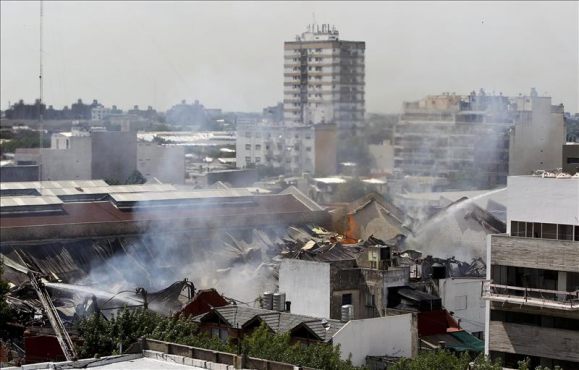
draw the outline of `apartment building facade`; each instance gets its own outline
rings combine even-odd
[[[448,94],[428,96],[418,101],[403,103],[403,112],[394,132],[394,173],[396,177],[411,176],[425,176],[446,178],[454,182],[464,182],[479,188],[492,188],[506,183],[507,175],[530,175],[534,170],[560,167],[561,149],[564,142],[564,126],[562,106],[551,106],[551,97],[539,97],[534,88],[528,96],[510,97],[489,95],[481,89],[478,94],[474,92],[467,96]]]
[[[487,238],[487,280],[483,295],[487,302],[485,330],[485,351],[493,358],[500,358],[504,366],[516,367],[517,360],[531,359],[531,369],[539,365],[551,368],[558,365],[565,369],[579,369],[579,179],[573,178],[561,179],[530,176],[514,176],[508,178],[507,234],[492,235]]]
[[[481,91],[478,95],[473,93],[467,97],[447,93],[440,95],[426,97],[420,101],[403,103],[403,112],[394,132],[394,173],[396,177],[411,176],[428,176],[459,180],[462,175],[482,187],[491,187],[497,184],[505,184],[508,173],[508,128],[510,124],[507,114],[508,102],[507,98],[488,96]]]
[[[290,126],[283,126],[272,124],[246,124],[237,126],[236,155],[237,168],[247,168],[263,166],[282,170],[286,173],[302,174],[306,172],[320,176],[325,176],[336,173],[336,126],[329,124]]]
[[[286,125],[311,125],[327,123],[335,123],[339,129],[353,127],[359,127],[363,124],[365,112],[365,42],[340,40],[338,31],[329,25],[309,25],[307,31],[296,37],[295,41],[284,42],[284,121]]]

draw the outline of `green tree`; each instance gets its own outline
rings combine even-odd
[[[98,355],[102,356],[117,353],[120,348],[126,349],[130,345],[143,336],[154,339],[197,347],[232,353],[237,353],[237,348],[216,338],[211,338],[199,332],[197,325],[191,319],[179,316],[171,317],[165,317],[147,310],[136,310],[130,311],[126,309],[107,321],[100,313],[82,319],[76,326],[80,335],[84,340],[79,349],[79,355],[86,358]],[[292,344],[289,334],[274,334],[263,324],[252,333],[244,338],[239,346],[244,354],[254,357],[289,363],[297,365],[323,369],[342,370],[355,370],[350,361],[341,361],[339,347],[321,343],[302,346],[298,343]]]
[[[147,180],[146,179],[138,170],[135,170],[127,179],[125,183],[126,184],[142,184],[146,183]]]
[[[83,339],[83,343],[78,352],[80,358],[86,358],[96,356],[104,356],[112,354],[112,353],[115,348],[115,344],[111,335],[111,327],[109,322],[100,314],[94,314],[81,321],[77,328],[79,333]]]
[[[340,351],[339,346],[334,346],[330,344],[320,343],[315,343],[305,346],[303,346],[298,343],[291,344],[291,339],[288,332],[281,334],[276,334],[270,331],[268,327],[262,324],[251,334],[243,339],[241,346],[243,353],[253,357],[288,363],[295,365],[322,369],[345,370],[356,369],[352,365],[350,361],[344,361],[340,359]]]
[[[493,361],[487,356],[481,354],[473,360],[467,353],[463,353],[458,356],[446,350],[433,351],[423,352],[413,359],[404,358],[388,369],[399,370],[502,370],[502,366],[499,360]],[[528,359],[525,361],[518,361],[518,370],[530,370]],[[549,368],[538,366],[533,370],[549,370]],[[562,370],[558,366],[555,370]]]

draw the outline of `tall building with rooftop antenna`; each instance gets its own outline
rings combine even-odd
[[[339,39],[339,32],[335,27],[328,24],[313,24],[307,26],[307,31],[295,37],[295,41],[284,42],[284,121],[286,125],[313,125],[327,123],[334,123],[340,128],[358,127],[363,124],[365,112],[365,42],[357,41],[344,41]]]

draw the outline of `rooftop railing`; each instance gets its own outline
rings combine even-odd
[[[488,281],[483,284],[483,298],[492,301],[498,302],[549,308],[571,311],[579,311],[579,290],[571,291],[573,292],[531,288],[495,284]]]

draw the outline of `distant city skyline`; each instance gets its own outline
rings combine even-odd
[[[97,99],[106,106],[118,105],[123,111],[138,105],[142,109],[150,105],[163,111],[184,100],[191,102],[198,100],[208,108],[221,108],[228,111],[260,111],[283,100],[283,42],[292,40],[314,21],[336,25],[342,40],[366,41],[366,110],[370,113],[398,113],[403,101],[418,100],[426,95],[447,92],[463,94],[483,88],[492,93],[514,96],[528,93],[534,86],[540,95],[553,96],[553,104],[564,103],[566,111],[577,112],[579,107],[579,6],[577,2],[316,2],[309,3],[293,2],[60,2],[46,1],[44,5],[44,103],[60,108],[82,98],[87,104]],[[32,104],[38,95],[39,43],[39,2],[1,1],[1,23],[1,62],[0,105],[3,110],[20,99]]]

